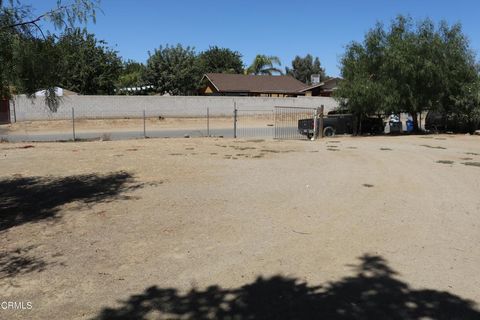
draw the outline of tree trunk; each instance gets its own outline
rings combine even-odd
[[[362,122],[363,114],[360,114],[359,119],[359,135],[362,135],[363,134],[362,129]]]
[[[353,136],[357,136],[358,134],[358,126],[359,120],[358,122],[359,116],[358,114],[354,114],[353,120],[352,129]]]
[[[414,133],[418,133],[419,132],[419,128],[418,115],[416,112],[415,112],[411,113],[411,114],[413,122],[413,131]]]

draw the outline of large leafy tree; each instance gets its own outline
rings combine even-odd
[[[283,74],[282,70],[276,67],[276,65],[281,66],[281,62],[279,58],[275,56],[257,55],[252,63],[245,71],[246,74],[261,75],[271,75],[275,73]]]
[[[102,94],[115,94],[116,85],[122,69],[122,61],[118,56],[116,51],[110,49],[104,41],[97,40],[94,35],[84,30],[74,29],[67,32],[60,37],[56,45],[58,51],[60,56],[58,62],[58,74],[59,76],[58,85],[62,87],[85,95]]]
[[[367,34],[363,43],[354,42],[349,45],[341,61],[342,67],[341,71],[343,80],[340,84],[338,88],[334,93],[336,98],[340,100],[342,106],[347,108],[359,118],[365,115],[384,112],[384,106],[389,104],[383,100],[386,96],[384,83],[378,80],[379,71],[383,62],[384,49],[383,46],[384,32],[381,25],[378,25]]]
[[[320,82],[327,78],[326,77],[325,70],[321,66],[319,58],[317,57],[314,59],[312,55],[308,54],[304,57],[296,56],[292,62],[292,68],[286,67],[286,73],[292,76],[298,80],[311,85],[311,75],[318,74],[320,77]]]
[[[199,54],[198,59],[198,67],[202,73],[231,73],[238,74],[243,73],[243,67],[242,56],[239,52],[226,48],[221,48],[214,46]]]
[[[143,80],[147,83],[154,86],[156,91],[161,94],[168,93],[174,95],[187,95],[196,94],[201,76],[196,59],[197,57],[194,48],[188,46],[186,47],[179,44],[175,46],[166,45],[165,47],[161,46],[157,49],[148,58],[145,72]]]
[[[342,75],[344,79],[336,93],[337,97],[354,112],[360,115],[375,112],[407,112],[412,115],[414,122],[414,129],[418,130],[417,114],[425,110],[436,110],[452,113],[466,107],[468,89],[473,96],[477,95],[479,74],[474,55],[470,49],[468,40],[464,36],[460,25],[449,26],[446,22],[441,22],[437,28],[429,19],[415,23],[408,17],[400,16],[395,19],[389,28],[385,28],[382,24],[378,24],[366,34],[363,43],[351,42],[342,60]],[[477,107],[471,106],[472,111]]]
[[[121,73],[118,81],[118,85],[120,88],[137,86],[142,85],[142,77],[145,71],[145,65],[141,63],[132,60],[128,60],[124,62],[123,61]]]
[[[139,95],[146,94],[151,89],[144,86],[146,86],[143,80],[144,75],[146,68],[144,64],[132,60],[128,60],[123,62],[121,72],[117,82],[117,93],[121,94],[132,95]],[[137,88],[139,87],[145,87],[143,89],[132,91],[131,88]]]
[[[57,58],[54,40],[50,35],[46,36],[41,27],[41,23],[47,21],[53,24],[56,30],[66,30],[79,23],[85,23],[89,20],[95,20],[95,13],[99,4],[99,0],[72,0],[67,2],[58,0],[55,7],[50,10],[39,15],[34,15],[34,8],[30,5],[25,4],[18,0],[0,0],[0,98],[10,98],[15,92],[21,92],[31,95],[39,88],[46,88],[51,94],[46,97],[46,103],[54,111],[59,104],[54,94],[54,86],[58,85],[56,75],[57,61],[51,60]]]
[[[35,39],[35,38],[19,40],[14,40],[12,65],[15,78],[13,83],[17,86],[15,88],[20,93],[33,93],[41,89],[46,89],[45,102],[52,110],[56,110],[59,104],[59,100],[55,95],[55,85],[59,84],[60,76],[59,62],[62,57],[57,49],[54,37],[50,36],[45,39]]]

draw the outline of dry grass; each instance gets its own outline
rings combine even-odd
[[[454,162],[455,161],[447,160],[438,160],[437,163],[444,164],[453,164]]]

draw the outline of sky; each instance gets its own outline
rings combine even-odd
[[[328,75],[333,76],[340,75],[339,61],[347,45],[352,41],[361,41],[367,31],[379,21],[387,24],[399,14],[410,15],[416,20],[428,17],[437,22],[443,19],[451,24],[459,22],[463,25],[464,33],[469,37],[473,51],[480,52],[480,0],[332,0],[328,1],[298,0],[294,1],[278,0],[205,0],[201,1],[185,0],[164,1],[160,0],[101,0],[100,6],[102,11],[97,14],[97,22],[88,24],[87,29],[96,35],[98,39],[104,40],[124,58],[144,62],[148,59],[148,55],[161,45],[178,43],[195,47],[198,52],[214,45],[230,48],[242,54],[245,65],[249,65],[257,53],[278,56],[282,62],[282,67],[289,66],[296,55],[304,56],[309,53],[319,58]],[[21,3],[30,3],[38,14],[54,7],[57,0],[26,0]],[[48,24],[44,24],[44,28],[49,28]]]

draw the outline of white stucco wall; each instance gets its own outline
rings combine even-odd
[[[16,118],[17,122],[21,121],[40,120],[70,119],[74,107],[76,118],[139,118],[143,116],[143,109],[148,117],[196,117],[205,116],[207,107],[211,116],[231,116],[235,105],[239,110],[248,109],[271,111],[276,106],[309,107],[319,107],[324,104],[326,112],[337,107],[338,103],[333,98],[323,97],[272,98],[256,97],[217,97],[195,96],[175,96],[171,97],[157,96],[68,96],[62,97],[62,102],[57,112],[51,112],[45,104],[43,98],[30,99],[25,96],[17,96],[11,104],[11,116]]]

